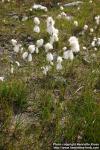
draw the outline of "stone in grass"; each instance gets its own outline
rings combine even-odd
[[[63,5],[66,7],[75,6],[79,6],[77,5],[84,3],[81,1],[75,1],[77,2],[73,2]]]
[[[55,76],[54,78],[55,82],[59,82],[65,84],[66,84],[67,80],[66,82],[66,79],[60,76]]]

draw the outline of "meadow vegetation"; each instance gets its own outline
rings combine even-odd
[[[0,81],[0,150],[52,150],[52,143],[73,143],[77,142],[82,143],[100,143],[100,46],[92,47],[91,43],[94,37],[100,38],[100,27],[96,25],[94,17],[100,14],[100,5],[98,0],[93,0],[93,2],[89,4],[89,0],[83,0],[83,4],[80,5],[80,9],[77,7],[64,7],[64,12],[73,17],[73,20],[69,21],[64,18],[60,19],[56,17],[62,12],[59,7],[59,6],[52,3],[52,7],[49,7],[47,12],[35,10],[29,11],[35,1],[32,0],[28,1],[24,1],[19,3],[14,1],[2,3],[0,0],[0,76],[4,76],[4,82]],[[55,25],[59,32],[59,42],[55,42],[53,52],[61,56],[62,56],[63,52],[62,48],[66,45],[69,50],[70,46],[68,40],[70,36],[77,36],[80,44],[80,52],[76,54],[73,60],[74,61],[66,60],[61,63],[63,67],[61,71],[57,71],[55,65],[52,68],[45,76],[40,68],[48,64],[45,55],[44,48],[41,46],[39,54],[33,54],[33,58],[32,63],[22,59],[22,54],[18,53],[14,53],[12,44],[11,43],[11,39],[15,39],[23,45],[25,51],[30,43],[36,43],[37,40],[43,38],[45,43],[47,43],[49,39],[49,35],[46,31],[46,22],[47,16],[52,16],[55,21]],[[33,22],[34,17],[39,17],[41,23],[40,24],[41,32],[38,34],[33,32],[34,23]],[[90,29],[86,33],[82,35],[83,28],[85,24],[94,29],[94,33],[90,33]],[[79,25],[76,27],[72,22],[77,19]],[[22,22],[23,16],[28,16],[27,20],[23,21]],[[61,2],[64,3],[72,2],[70,0],[66,0]],[[14,72],[11,74],[11,68],[13,64]],[[14,62],[16,61],[20,62],[20,67]],[[86,50],[83,49],[85,45]],[[42,2],[38,0],[39,3]]]

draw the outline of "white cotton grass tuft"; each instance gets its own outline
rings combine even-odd
[[[15,45],[13,49],[14,51],[14,52],[18,53],[20,51],[21,47],[21,46],[22,45],[19,44]]]
[[[28,56],[28,52],[24,52],[22,55],[23,60],[25,60]]]
[[[52,65],[53,65],[53,54],[51,53],[47,53],[46,58],[47,61]]]
[[[94,51],[97,51],[97,49],[98,48],[94,47]]]
[[[4,82],[2,81],[4,81],[4,77],[0,77],[0,81]]]
[[[34,20],[35,25],[33,31],[37,33],[40,33],[40,26],[39,28],[40,21],[38,17],[35,17]]]
[[[66,17],[66,13],[64,12],[63,11],[60,15],[62,16],[60,17]]]
[[[57,34],[53,34],[50,38],[50,43],[53,44],[54,42],[58,42],[59,40],[59,38]]]
[[[38,17],[35,17],[34,20],[35,25],[39,25],[40,23],[40,21]]]
[[[75,26],[78,27],[78,21],[75,20],[74,23]]]
[[[92,47],[95,47],[96,45],[96,41],[93,40],[91,44]]]
[[[44,42],[44,40],[42,39],[38,40],[36,42],[36,47],[35,51],[38,55],[39,51],[39,47],[40,48],[43,46]]]
[[[32,60],[32,56],[31,52],[28,56],[28,62],[31,62]]]
[[[44,75],[47,75],[48,71],[52,68],[51,67],[49,64],[48,66],[44,66],[40,68],[44,71],[42,71]]]
[[[48,17],[46,23],[47,21],[47,32],[49,33],[50,37],[50,41],[49,42],[53,45],[54,42],[58,42],[59,40],[58,33],[59,35],[59,30],[55,28],[54,24],[55,26],[55,22],[52,17]]]
[[[67,49],[67,47],[63,47],[63,51],[66,51]]]
[[[74,18],[70,15],[68,15],[64,12],[61,12],[57,17],[58,19],[62,19],[63,18],[69,21],[73,19]]]
[[[57,28],[56,30],[55,26],[54,28],[55,22],[52,17],[48,17],[46,23],[47,21],[47,31],[50,35],[57,34],[57,36],[59,32]]]
[[[15,39],[11,39],[11,42],[13,46],[16,46],[17,44],[17,40]]]
[[[83,46],[83,50],[87,50],[87,47]]]
[[[72,52],[75,52],[76,53],[80,51],[80,46],[79,45],[78,38],[74,37],[76,36],[72,36],[69,38],[69,42],[71,47]]]
[[[43,74],[46,75],[47,75],[48,71],[52,68],[50,67],[52,66],[49,65],[41,67],[42,71]]]
[[[51,26],[51,25],[47,27],[47,32],[52,36],[54,32],[54,26]]]
[[[61,64],[63,60],[61,56],[58,56],[57,59],[56,70],[58,71],[62,70],[62,64]]]
[[[100,46],[100,38],[98,38],[94,37],[91,43],[91,46],[95,48],[96,46]]]
[[[61,56],[58,56],[57,59],[57,63],[62,63],[63,60]]]
[[[36,41],[36,46],[39,48],[43,46],[44,40],[42,39]]]
[[[78,7],[77,10],[80,10],[80,7]]]
[[[22,45],[20,43],[19,45],[16,39],[11,39],[11,43],[13,46],[13,50],[16,54],[17,53],[21,52],[22,48]]]
[[[54,26],[55,22],[52,17],[48,17],[46,23],[47,21],[47,27],[52,26]]]
[[[60,9],[61,11],[65,9],[64,8],[63,6],[60,6]]]
[[[32,12],[32,8],[30,8],[29,11]]]
[[[34,53],[35,51],[35,45],[29,45],[28,49],[30,53]]]
[[[95,15],[95,20],[97,25],[99,25],[100,23],[100,15],[96,16]]]
[[[92,28],[90,28],[90,33],[93,33],[94,31],[94,29]]]
[[[61,68],[63,68],[61,63],[57,63],[56,66],[56,70],[59,71],[63,69]]]
[[[92,48],[93,47],[98,46],[98,38],[94,37],[91,43]]]
[[[54,27],[53,32],[53,34],[57,34],[58,37],[59,31],[59,30]]]
[[[35,25],[33,31],[36,33],[40,33],[40,27],[37,25]]]
[[[45,52],[49,52],[48,51],[53,49],[53,45],[50,43],[46,43],[44,47],[45,47]]]
[[[73,50],[66,50],[68,51],[64,51],[63,56],[64,60],[65,59],[73,60],[74,59],[74,55],[72,51]]]
[[[88,30],[88,25],[84,25],[83,30],[84,28],[84,31]]]

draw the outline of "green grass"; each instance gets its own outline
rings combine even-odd
[[[90,47],[90,44],[94,36],[99,37],[100,33],[100,29],[95,30],[91,36],[88,30],[83,36],[79,35],[79,32],[82,31],[84,24],[88,24],[90,29],[95,27],[95,23],[94,18],[95,15],[100,15],[98,0],[94,0],[92,4],[91,4],[84,0],[84,2],[80,8],[80,10],[77,10],[77,7],[69,8],[65,8],[64,11],[75,18],[70,22],[64,19],[58,20],[57,16],[60,12],[59,7],[55,8],[50,8],[46,15],[51,16],[55,19],[55,25],[59,30],[59,43],[55,43],[53,51],[60,55],[64,54],[63,53],[62,49],[65,45],[69,48],[68,40],[70,36],[74,35],[79,37],[80,46],[81,48],[80,53],[76,55],[73,62],[67,60],[63,62],[63,69],[61,72],[57,72],[54,65],[48,75],[44,76],[41,69],[42,66],[47,64],[45,56],[45,53],[43,48],[40,49],[40,54],[33,54],[33,60],[31,63],[25,62],[21,59],[21,54],[17,55],[13,54],[13,50],[10,41],[13,38],[17,39],[24,46],[24,50],[27,50],[29,42],[27,41],[28,37],[30,37],[35,45],[36,39],[43,38],[47,43],[49,37],[45,30],[46,26],[45,22],[46,18],[45,13],[41,11],[34,11],[30,12],[29,10],[33,3],[33,0],[24,2],[24,5],[19,6],[15,2],[5,3],[4,4],[0,2],[0,45],[4,50],[3,55],[0,54],[0,76],[5,76],[5,81],[3,82],[0,81],[0,149],[15,150],[30,149],[41,150],[52,150],[52,144],[57,142],[60,143],[67,143],[65,142],[73,143],[77,142],[84,143],[100,143],[100,81],[100,46],[97,51]],[[32,18],[37,15],[41,21],[41,33],[38,35],[33,33],[33,23]],[[26,22],[21,22],[21,18],[24,14],[30,17]],[[74,20],[76,20],[80,23],[78,28],[73,25]],[[10,74],[11,63],[14,67],[14,74]],[[19,19],[14,19],[12,13],[16,13]],[[19,68],[15,63],[15,61],[19,61],[21,65]],[[84,51],[82,48],[83,46],[87,46],[88,50]],[[87,60],[83,59],[87,54],[88,56]],[[92,57],[94,53],[97,57]]]

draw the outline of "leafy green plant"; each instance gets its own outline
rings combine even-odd
[[[27,102],[27,96],[28,90],[26,84],[22,81],[20,80],[16,81],[18,80],[14,80],[10,81],[6,81],[0,84],[0,101],[3,102],[8,103],[10,105],[15,106],[21,108],[23,108]]]
[[[68,107],[67,105],[69,116],[69,121],[66,126],[65,138],[67,140],[70,142],[80,142],[78,141],[79,136],[81,138],[80,141],[83,142],[90,142],[88,143],[95,142],[100,142],[99,138],[100,132],[99,133],[100,129],[99,124],[100,120],[99,117],[100,109],[93,96],[90,91],[85,91],[79,98],[75,100],[75,98],[73,101],[69,102]]]

